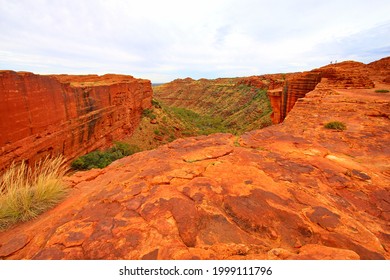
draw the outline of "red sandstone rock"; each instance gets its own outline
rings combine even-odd
[[[376,79],[376,82],[382,82],[388,84],[390,84],[390,57],[387,57],[368,64],[368,66],[370,69],[370,75]]]
[[[386,77],[390,77],[390,71],[389,62],[390,58],[386,58],[382,60],[368,65],[352,61],[348,61],[335,64],[331,64],[311,71],[298,74],[290,75],[287,79],[283,88],[269,88],[268,95],[270,99],[273,110],[272,119],[274,123],[281,123],[294,106],[298,99],[305,97],[306,93],[314,90],[317,84],[323,79],[322,85],[329,84],[330,87],[343,89],[350,88],[374,88],[374,80],[378,80],[378,75],[381,82],[386,82]]]
[[[272,120],[274,124],[279,123],[284,120],[284,119],[294,106],[297,100],[304,97],[306,93],[312,91],[315,87],[321,80],[321,74],[316,71],[311,71],[313,72],[303,73],[297,77],[296,76],[290,79],[286,80],[284,87],[268,91],[268,95],[273,109]]]
[[[268,96],[271,104],[272,109],[272,113],[271,117],[273,124],[277,124],[281,122],[283,120],[282,113],[284,111],[284,107],[282,103],[283,101],[283,88],[277,88],[279,89],[268,90],[267,93]]]
[[[333,88],[370,88],[374,87],[374,83],[369,77],[369,67],[362,63],[351,61],[343,62],[326,66],[318,69],[321,73],[321,77],[328,79],[331,84]]]
[[[268,88],[267,83],[268,85],[268,81],[263,77],[259,76],[249,76],[251,77],[240,78],[238,79],[237,84],[242,84],[255,87],[265,89],[263,88]]]
[[[390,259],[390,168],[388,163],[390,135],[390,95],[376,92],[372,89],[341,89],[325,79],[303,98],[299,99],[283,123],[260,130],[251,131],[239,137],[227,133],[178,140],[154,150],[142,152],[119,160],[102,170],[77,173],[65,180],[73,189],[69,197],[55,208],[45,213],[35,220],[22,224],[0,234],[0,258],[9,259]],[[347,130],[337,131],[325,129],[323,124],[332,119],[346,123]]]
[[[0,110],[1,114],[0,125],[0,170],[5,168],[13,161],[25,160],[34,161],[49,154],[63,153],[67,159],[71,159],[78,155],[103,147],[110,145],[114,139],[120,139],[126,135],[131,134],[138,124],[143,109],[151,106],[152,91],[150,81],[137,79],[130,76],[118,75],[109,75],[99,76],[95,75],[81,76],[62,75],[48,76],[37,75],[25,72],[0,71]]]

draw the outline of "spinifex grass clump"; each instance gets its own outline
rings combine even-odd
[[[375,90],[375,92],[380,93],[386,93],[390,92],[389,90],[385,89],[377,89],[379,90]]]
[[[59,201],[65,197],[67,190],[65,186],[62,182],[62,178],[66,171],[63,158],[59,157],[52,159],[48,157],[38,163],[32,168],[24,162],[18,165],[12,164],[8,170],[4,172],[0,179],[0,230],[4,230],[13,224],[22,221],[26,221],[36,217],[40,214],[56,205]]]
[[[332,121],[327,123],[323,126],[328,129],[340,130],[344,130],[346,129],[346,125],[342,122],[338,121]]]

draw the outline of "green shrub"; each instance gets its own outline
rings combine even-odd
[[[13,224],[22,221],[26,221],[34,218],[45,211],[51,208],[64,198],[67,192],[67,188],[62,182],[62,178],[67,169],[64,164],[64,160],[61,156],[53,159],[47,158],[35,164],[33,169],[24,162],[18,165],[12,164],[9,169],[4,172],[0,179],[0,230],[4,230]]]
[[[375,90],[375,92],[380,93],[386,93],[390,92],[389,90],[385,89],[377,89],[379,90]]]
[[[114,146],[105,151],[97,150],[82,156],[74,160],[71,164],[72,169],[77,170],[88,170],[94,168],[103,168],[107,166],[116,160],[133,154],[142,151],[139,147],[135,145],[130,145],[126,143],[120,142],[115,142]]]
[[[333,121],[326,123],[324,126],[325,128],[330,129],[340,130],[344,130],[346,129],[346,125],[343,123],[339,121]]]
[[[141,151],[141,150],[138,146],[134,145],[131,145],[127,143],[121,142],[113,142],[116,144],[108,150],[110,153],[115,154],[113,153],[119,154],[120,157],[128,156]]]
[[[161,108],[161,106],[160,102],[154,99],[152,99],[152,103],[151,101],[153,107],[157,108]]]
[[[147,117],[151,119],[151,120],[156,119],[156,115],[153,113],[153,109],[144,109],[142,115],[143,117]]]

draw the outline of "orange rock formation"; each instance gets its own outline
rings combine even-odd
[[[142,152],[115,162],[105,169],[77,173],[66,180],[73,189],[71,195],[62,203],[33,221],[18,225],[6,232],[0,233],[0,258],[9,259],[248,259],[390,259],[390,119],[390,95],[370,89],[339,88],[346,82],[328,77],[322,79],[315,89],[299,99],[283,123],[260,130],[251,131],[239,137],[229,134],[219,134],[178,140],[155,150]],[[345,122],[347,129],[342,131],[324,129],[324,124],[332,119]],[[372,78],[376,87],[389,86],[376,79]]]
[[[388,59],[383,59],[382,61],[375,64],[364,65],[363,63],[348,61],[330,65],[313,70],[309,72],[304,72],[299,75],[290,76],[285,82],[284,87],[276,88],[269,88],[268,94],[273,108],[273,116],[272,114],[273,123],[281,123],[294,106],[297,100],[304,97],[306,93],[312,91],[321,80],[323,77],[331,82],[333,88],[374,88],[374,83],[369,76],[378,77],[378,67],[383,72],[379,73],[379,77],[387,77],[388,74],[386,70]]]
[[[49,154],[63,153],[67,159],[71,159],[78,155],[103,147],[110,145],[113,141],[131,133],[138,125],[143,109],[151,106],[152,91],[150,81],[137,79],[130,76],[118,75],[109,75],[99,76],[95,75],[81,76],[62,75],[54,76],[45,76],[24,72],[0,71],[0,170],[8,166],[13,161],[23,160],[34,161]]]

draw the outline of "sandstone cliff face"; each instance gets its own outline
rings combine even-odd
[[[319,72],[313,71],[314,72],[304,73],[286,80],[283,88],[272,89],[268,90],[268,96],[270,100],[273,111],[271,118],[273,123],[275,124],[279,123],[284,120],[287,115],[291,110],[294,106],[297,100],[305,96],[305,94],[313,90],[318,83],[319,83],[321,79],[321,75]]]
[[[130,76],[117,75],[93,76],[70,76],[66,75],[52,76],[37,75],[25,72],[1,71],[0,76],[0,170],[5,168],[13,161],[27,160],[32,162],[47,155],[64,154],[66,158],[70,159],[95,149],[110,145],[113,141],[131,133],[138,124],[143,109],[151,106],[152,91],[150,81],[137,79]]]
[[[309,93],[299,99],[282,124],[246,133],[240,137],[229,134],[220,134],[178,140],[155,150],[142,152],[115,162],[106,169],[77,173],[66,180],[74,189],[68,199],[36,220],[21,224],[6,232],[0,233],[0,258],[15,259],[269,259],[390,259],[390,166],[388,160],[390,156],[390,94],[377,93],[372,89],[349,89],[334,87],[331,81],[325,78]],[[347,127],[346,131],[325,130],[324,123],[332,120],[343,121]]]
[[[378,77],[381,82],[385,82],[389,74],[389,58],[386,58],[381,61],[367,65],[358,62],[348,61],[335,64],[331,64],[308,72],[304,72],[300,74],[295,74],[288,77],[283,87],[275,88],[269,88],[268,95],[273,109],[272,120],[274,124],[282,122],[294,106],[297,100],[304,97],[306,93],[312,91],[321,80],[325,79],[331,84],[332,88],[338,88],[342,89],[353,88],[357,89],[364,88],[374,88],[374,80],[378,81]]]

